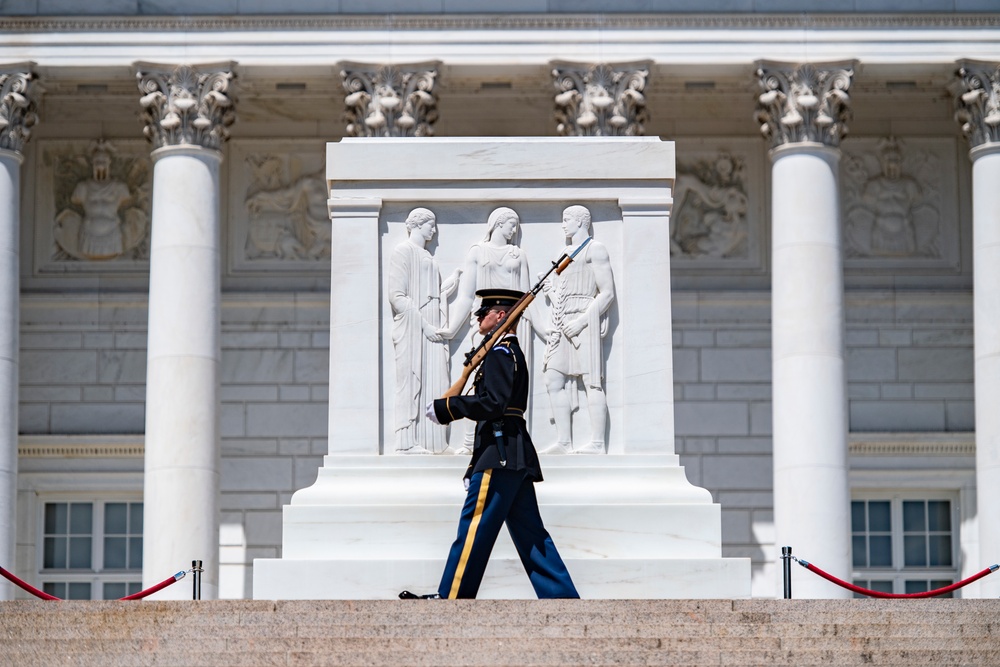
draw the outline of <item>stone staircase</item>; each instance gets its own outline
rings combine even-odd
[[[187,667],[472,665],[966,665],[980,667],[1000,664],[1000,600],[614,600],[344,601],[58,602],[24,601],[0,602],[0,667],[113,667],[126,666]]]

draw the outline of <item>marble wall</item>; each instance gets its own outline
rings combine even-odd
[[[750,557],[754,564],[754,595],[770,595],[772,576],[780,576],[772,557],[780,545],[773,544],[771,434],[771,346],[769,293],[763,292],[673,292],[676,447],[692,483],[712,491],[714,499],[722,505],[724,555]],[[898,433],[959,434],[973,430],[972,298],[929,291],[900,294],[889,291],[853,292],[846,293],[848,393],[851,441],[871,432]],[[896,457],[895,465],[908,468],[920,457]],[[930,458],[915,465],[936,466]]]

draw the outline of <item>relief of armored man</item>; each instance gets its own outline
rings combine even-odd
[[[63,161],[59,168],[60,176],[79,176],[63,208],[56,217],[53,233],[57,248],[56,255],[81,260],[142,259],[148,257],[149,201],[148,165],[146,161],[130,159],[117,166],[114,161],[116,150],[110,143],[100,140],[91,145],[89,175],[84,176],[81,172],[86,166],[83,157]],[[128,182],[118,177],[123,169],[127,171]]]
[[[543,376],[550,401],[557,434],[557,441],[541,453],[562,453],[601,454],[605,452],[607,413],[607,402],[604,390],[603,340],[608,330],[607,313],[614,299],[614,285],[609,254],[605,245],[591,238],[591,213],[585,206],[576,205],[565,208],[562,218],[563,229],[570,244],[565,251],[568,256],[590,238],[587,244],[567,268],[544,284],[544,290],[552,308],[543,365]],[[591,429],[589,440],[575,445],[572,433],[572,412],[577,390],[577,378],[581,382],[587,398]]]

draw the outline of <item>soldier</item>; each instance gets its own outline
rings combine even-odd
[[[508,332],[487,354],[474,380],[475,392],[471,395],[437,399],[427,406],[427,418],[443,425],[464,417],[476,421],[474,449],[465,477],[467,496],[461,514],[457,538],[452,546],[437,594],[423,597],[475,598],[497,535],[505,523],[538,598],[579,598],[567,570],[542,522],[533,485],[543,479],[538,458],[524,420],[529,388],[529,373],[516,335]],[[476,291],[482,302],[476,313],[480,334],[488,336],[524,293],[515,290],[501,289],[485,289]],[[399,597],[419,597],[405,591]]]

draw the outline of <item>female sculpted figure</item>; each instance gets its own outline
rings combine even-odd
[[[449,320],[451,324],[445,335],[450,339],[454,337],[472,314],[476,290],[490,288],[501,288],[525,291],[531,289],[527,258],[515,241],[520,227],[517,212],[508,207],[501,207],[494,210],[488,218],[486,235],[483,241],[472,245],[469,250],[462,270],[456,298],[452,305]],[[518,329],[527,360],[530,366],[530,308],[521,319]],[[462,446],[452,448],[458,454],[470,453],[474,435],[473,428],[468,428]],[[477,343],[477,325],[470,327],[469,348]]]
[[[414,208],[405,220],[409,239],[397,245],[391,256],[388,283],[388,299],[393,313],[392,334],[395,356],[396,382],[394,424],[396,452],[404,454],[430,454],[442,452],[446,447],[444,429],[428,421],[423,414],[423,405],[439,397],[449,388],[449,352],[444,340],[447,336],[447,297],[455,290],[457,274],[443,284],[437,263],[426,247],[436,232],[436,217],[427,208]]]

